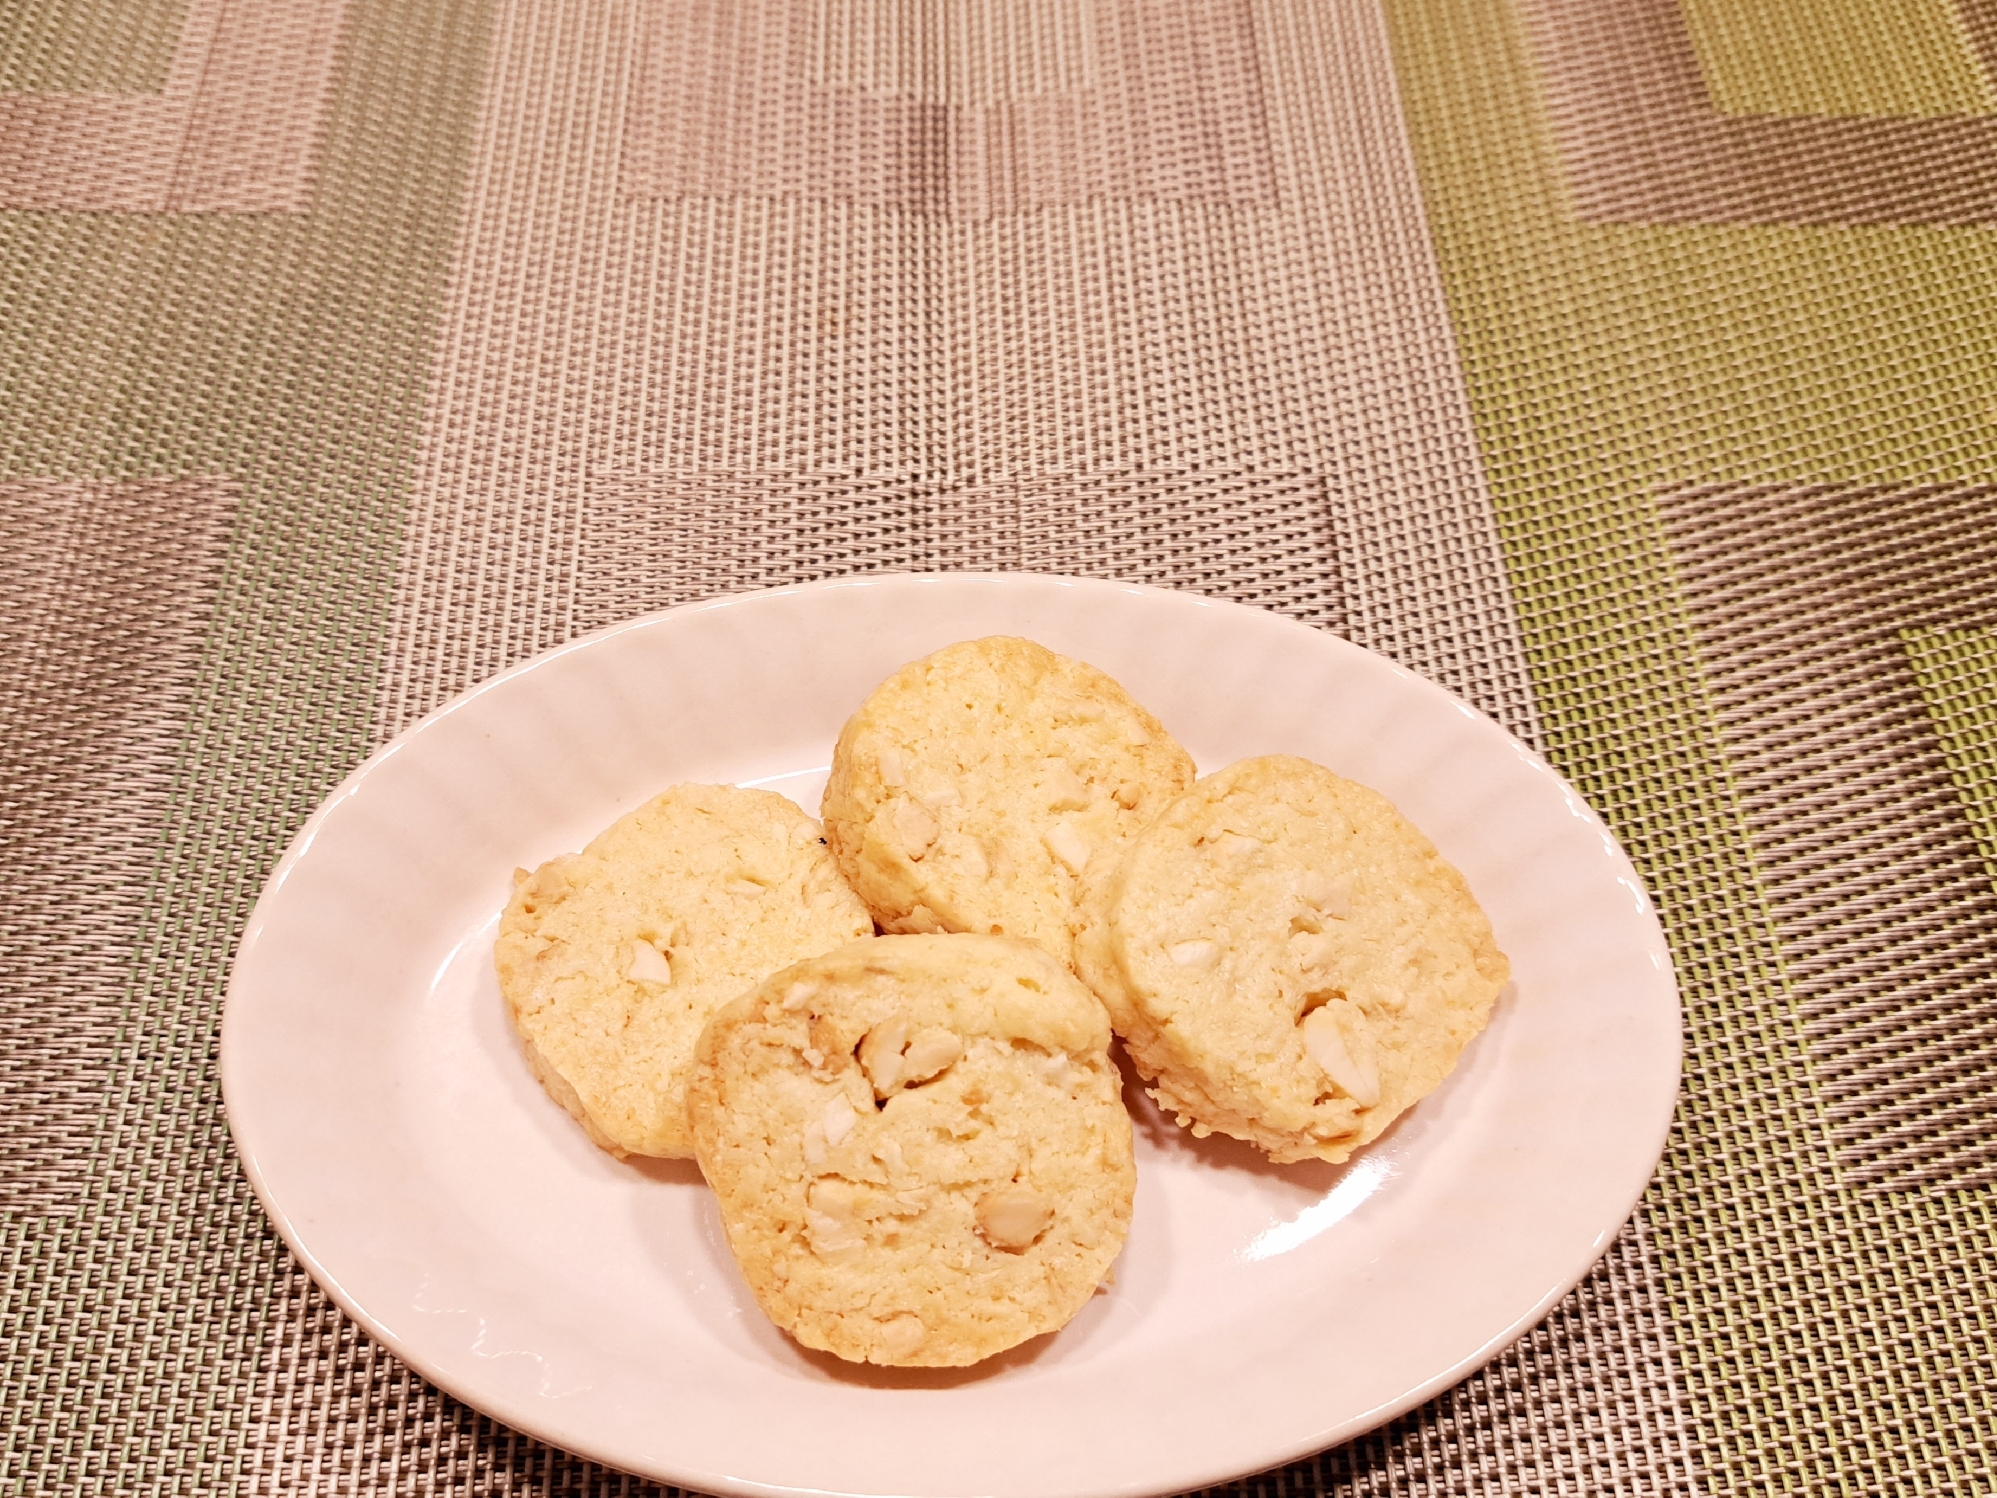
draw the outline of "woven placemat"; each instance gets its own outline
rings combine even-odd
[[[1535,1332],[1458,1388],[1353,1445],[1228,1488],[1238,1494],[1983,1492],[1993,1473],[1997,1075],[1997,540],[1997,10],[1986,0],[1862,8],[1811,0],[615,0],[23,0],[0,15],[0,801],[25,895],[0,925],[2,1490],[26,1492],[610,1494],[652,1489],[499,1427],[417,1379],[332,1308],[277,1244],[230,1153],[213,1066],[227,959],[261,880],[308,811],[373,744],[490,672],[601,623],[717,592],[875,569],[1029,569],[1139,579],[1254,603],[1344,634],[1443,681],[1546,750],[1614,824],[1659,899],[1685,991],[1689,1064],[1679,1123],[1655,1186],[1598,1268]]]

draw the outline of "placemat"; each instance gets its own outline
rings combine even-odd
[[[580,631],[689,598],[870,569],[1020,568],[1146,580],[1274,608],[1386,653],[1463,694],[1548,753],[1616,827],[1661,906],[1686,999],[1687,1069],[1678,1122],[1654,1187],[1595,1272],[1545,1322],[1476,1377],[1356,1443],[1222,1489],[1230,1494],[1981,1493],[1997,1468],[1997,632],[1997,7],[1989,0],[177,0],[173,0],[19,0],[0,14],[0,826],[20,894],[0,930],[1,1489],[26,1493],[627,1494],[655,1489],[501,1428],[414,1377],[340,1315],[285,1255],[231,1155],[214,1062],[228,958],[262,880],[310,809],[374,745],[468,684]]]

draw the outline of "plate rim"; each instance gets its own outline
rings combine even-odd
[[[307,1246],[295,1222],[275,1201],[255,1155],[242,1141],[238,1113],[240,1040],[239,983],[292,873],[310,854],[319,831],[357,793],[367,778],[437,724],[520,678],[622,634],[659,627],[673,619],[807,594],[897,586],[986,585],[1003,589],[1051,586],[1162,599],[1223,614],[1241,613],[1357,656],[1470,715],[1564,793],[1571,809],[1605,842],[1639,900],[1634,913],[1645,925],[1678,1039],[1671,1052],[1669,1100],[1648,1131],[1648,1166],[1578,1268],[1563,1274],[1527,1310],[1471,1351],[1394,1398],[1298,1437],[1258,1465],[1244,1468],[1227,1461],[1188,1469],[1165,1486],[1142,1480],[1095,1490],[1107,1498],[1157,1498],[1265,1472],[1357,1438],[1432,1398],[1484,1367],[1531,1330],[1597,1267],[1654,1183],[1683,1098],[1683,996],[1655,900],[1621,841],[1591,804],[1557,767],[1477,705],[1418,672],[1330,630],[1256,605],[1148,583],[1038,571],[960,572],[880,571],[722,593],[619,620],[554,645],[473,684],[426,712],[367,755],[328,792],[292,836],[258,892],[231,959],[218,1036],[217,1074],[231,1146],[268,1221],[317,1286],[373,1339],[428,1382],[471,1407],[551,1447],[642,1478],[748,1498],[868,1498],[854,1490],[793,1487],[720,1473],[627,1466],[580,1448],[528,1411],[469,1394],[412,1343],[373,1316]]]

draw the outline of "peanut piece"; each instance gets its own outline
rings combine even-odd
[[[963,1041],[951,1031],[935,1026],[910,1036],[910,1023],[904,1016],[896,1015],[875,1025],[861,1041],[857,1055],[878,1099],[883,1101],[905,1088],[933,1079],[963,1055]]]
[[[975,1216],[979,1231],[995,1248],[1015,1252],[1026,1249],[1051,1227],[1055,1213],[1053,1203],[1030,1187],[1015,1184],[987,1194],[976,1203]]]
[[[823,1187],[843,1184],[832,1182],[815,1182],[807,1198],[806,1239],[814,1254],[832,1263],[847,1261],[864,1250],[866,1241],[863,1225],[855,1221],[850,1213],[852,1202],[842,1193],[824,1191]]]
[[[895,1358],[907,1358],[916,1352],[926,1338],[926,1327],[920,1318],[912,1313],[902,1313],[880,1323],[882,1347],[888,1355]]]
[[[865,1248],[865,1239],[854,1225],[821,1213],[807,1213],[807,1239],[814,1254],[830,1262],[837,1263],[851,1259]]]
[[[822,1118],[822,1125],[828,1146],[836,1147],[851,1133],[857,1121],[857,1114],[850,1100],[843,1093],[836,1096],[826,1105]]]
[[[1090,850],[1087,843],[1071,822],[1064,821],[1058,823],[1044,835],[1043,841],[1051,854],[1073,874],[1080,876],[1090,859]]]
[[[1089,789],[1066,760],[1052,759],[1047,762],[1046,788],[1049,795],[1049,808],[1055,811],[1086,810],[1090,803]]]
[[[1330,1003],[1311,1011],[1304,1017],[1301,1027],[1305,1049],[1332,1082],[1362,1107],[1372,1107],[1380,1100],[1380,1085],[1377,1071],[1361,1058],[1354,1055]]]
[[[866,1243],[864,1220],[866,1216],[863,1188],[842,1180],[819,1180],[811,1183],[807,1193],[807,1240],[813,1252],[820,1257],[836,1263],[849,1259],[864,1249]]]
[[[878,1098],[884,1099],[897,1090],[903,1075],[903,1051],[907,1043],[909,1026],[905,1017],[897,1015],[874,1026],[863,1039],[859,1048],[858,1058]]]
[[[807,1193],[807,1203],[809,1210],[844,1220],[851,1220],[865,1215],[862,1209],[865,1192],[862,1187],[843,1179],[829,1178],[810,1182]]]
[[[667,986],[673,981],[668,957],[650,942],[643,939],[634,939],[626,944],[624,975],[628,980]]]
[[[925,1030],[913,1036],[902,1058],[901,1085],[912,1086],[934,1079],[964,1055],[964,1044],[960,1037],[948,1030],[938,1027]]]

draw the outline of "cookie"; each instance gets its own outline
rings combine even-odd
[[[964,1366],[1064,1325],[1091,1296],[1120,1250],[1131,1216],[1135,1180],[1131,1131],[1102,1006],[1039,946],[997,936],[885,936],[795,964],[715,1015],[700,1040],[689,1100],[698,1161],[717,1198],[729,1245],[761,1308],[802,1344],[856,1362],[933,1367]]]
[[[1385,797],[1298,757],[1247,759],[1201,781],[1131,842],[1119,864],[1090,883],[1078,956],[1080,973],[1103,1001],[1152,1095],[1197,1135],[1219,1132],[1253,1143],[1278,1162],[1345,1159],[1446,1078],[1466,1045],[1485,1025],[1510,968],[1464,879]]]
[[[577,855],[558,857],[529,875],[522,872],[500,922],[494,956],[499,982],[536,1077],[599,1145],[616,1155],[691,1156],[684,1091],[696,1041],[710,1014],[780,967],[872,933],[871,918],[839,876],[815,822],[790,801],[769,791],[681,784],[617,821]]]
[[[845,727],[836,747],[822,807],[828,839],[842,872],[885,932],[1006,934],[1036,941],[1070,963],[1082,881],[1089,869],[1113,862],[1122,845],[1194,780],[1193,762],[1153,716],[1104,673],[1023,639],[994,637],[953,645],[898,671],[873,692]]]

